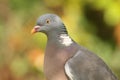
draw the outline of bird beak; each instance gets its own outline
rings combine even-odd
[[[36,30],[34,28],[31,30],[31,34],[37,33],[36,32]]]
[[[33,34],[37,32],[39,31],[37,30],[41,27],[40,26],[36,26],[31,30],[31,34]]]

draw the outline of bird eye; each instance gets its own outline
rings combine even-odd
[[[48,20],[47,18],[46,23],[49,24],[50,22],[49,18]]]

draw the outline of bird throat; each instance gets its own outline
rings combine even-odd
[[[73,41],[69,36],[65,26],[64,25],[62,26],[60,27],[62,28],[54,30],[47,32],[48,41],[50,41],[47,43],[51,42],[49,43],[58,44],[60,47],[60,45],[63,46],[70,46],[73,42]]]
[[[53,34],[48,35],[48,43],[52,44],[56,44],[60,46],[61,45],[62,46],[66,46],[66,47],[71,45],[73,42],[73,41],[69,36],[67,33],[63,33],[59,34],[55,33],[51,33]]]

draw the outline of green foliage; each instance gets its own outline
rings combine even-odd
[[[22,76],[26,74],[27,73],[29,68],[28,63],[25,59],[21,58],[23,59],[20,58],[16,58],[16,60],[15,58],[11,64],[11,70],[13,71],[14,75],[18,76]]]
[[[113,3],[109,5],[105,12],[105,20],[107,24],[115,26],[113,25],[115,25],[119,23],[120,19],[120,4],[116,2],[113,2]]]

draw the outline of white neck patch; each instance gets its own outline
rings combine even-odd
[[[66,34],[62,34],[61,33],[59,42],[64,45],[66,46],[70,46],[73,42],[70,37]]]

